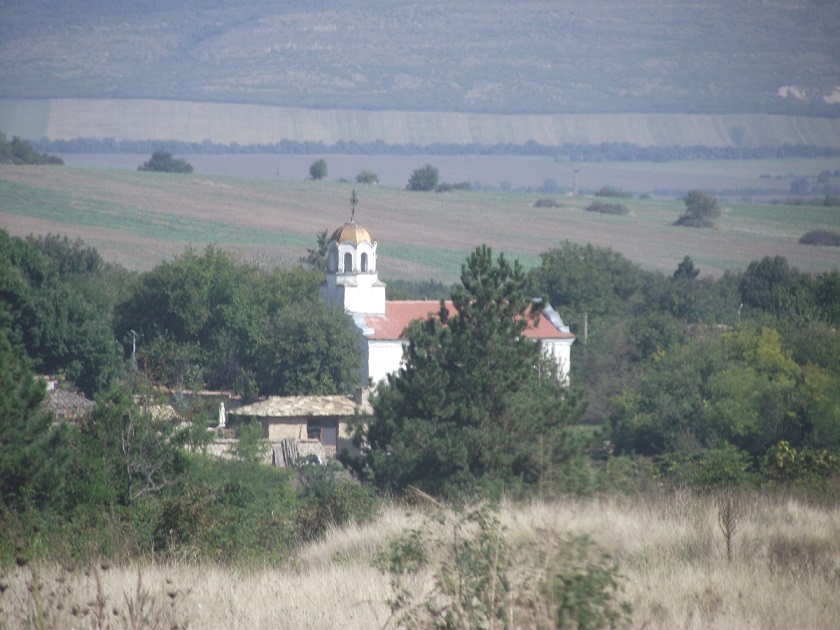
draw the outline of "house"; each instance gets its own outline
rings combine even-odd
[[[331,459],[343,449],[353,450],[348,420],[360,415],[370,415],[371,409],[366,400],[361,398],[361,393],[357,396],[272,396],[249,405],[231,409],[227,414],[233,418],[252,418],[262,425],[264,435],[272,445],[274,464],[283,466],[300,456],[314,455],[321,460]]]
[[[360,386],[365,387],[374,386],[389,374],[397,371],[401,366],[406,340],[402,334],[407,325],[415,319],[424,319],[440,310],[439,301],[387,301],[386,286],[378,277],[377,258],[377,242],[368,229],[359,225],[352,219],[336,229],[328,241],[326,278],[321,287],[321,296],[327,302],[343,308],[352,316],[359,336],[362,358],[360,369]],[[567,383],[570,366],[570,350],[575,338],[558,314],[549,304],[542,308],[535,326],[527,328],[525,336],[541,343],[545,353],[556,362],[562,380]],[[446,302],[450,312],[454,311],[451,302]]]

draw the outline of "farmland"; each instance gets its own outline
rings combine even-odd
[[[681,201],[637,198],[622,200],[631,210],[630,217],[609,216],[582,211],[592,200],[584,197],[558,197],[562,207],[546,208],[533,207],[540,194],[461,191],[439,194],[414,193],[382,186],[361,188],[357,220],[371,228],[381,245],[380,271],[385,278],[455,280],[465,253],[483,242],[520,259],[527,266],[535,264],[540,253],[565,240],[613,248],[644,267],[670,272],[685,255],[690,255],[704,274],[718,276],[726,270],[744,269],[750,261],[769,255],[782,255],[801,270],[816,272],[837,268],[840,258],[836,249],[798,245],[799,236],[810,230],[838,228],[837,208],[726,203],[715,230],[680,229],[671,225],[683,207]],[[197,174],[179,176],[116,170],[8,166],[0,169],[0,227],[14,235],[58,233],[94,246],[108,259],[132,269],[148,269],[188,248],[216,244],[246,258],[273,265],[291,265],[314,243],[316,233],[336,226],[349,219],[351,184],[336,182],[284,181]],[[799,165],[811,173],[820,164]]]

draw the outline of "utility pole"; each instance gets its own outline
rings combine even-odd
[[[135,370],[137,369],[136,356],[136,340],[137,334],[133,329],[129,331],[132,335],[132,369]]]

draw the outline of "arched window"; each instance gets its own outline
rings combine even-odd
[[[344,256],[344,273],[348,273],[352,272],[352,254],[348,251]]]
[[[361,256],[361,271],[363,272],[367,272],[368,270],[368,257],[367,253],[362,253]]]
[[[337,250],[332,249],[329,254],[329,260],[328,267],[330,272],[334,272],[338,271],[338,254]]]

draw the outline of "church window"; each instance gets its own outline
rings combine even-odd
[[[329,271],[334,272],[338,271],[338,254],[336,250],[332,250],[329,254]]]
[[[361,256],[361,271],[363,272],[367,272],[368,270],[368,257],[367,253],[362,253]]]
[[[344,256],[344,273],[348,273],[352,271],[352,254],[348,252]]]

